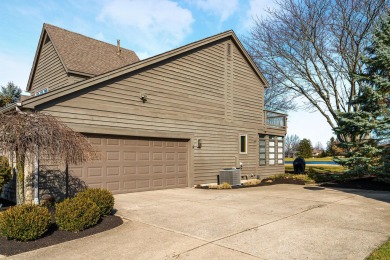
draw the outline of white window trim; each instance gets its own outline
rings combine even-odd
[[[239,134],[239,154],[248,154],[248,135],[246,134]],[[245,145],[246,151],[244,152],[241,151],[241,137],[244,136],[245,136],[245,143],[246,141]]]
[[[41,89],[38,91],[36,91],[34,96],[39,96],[45,94],[49,92],[49,88],[48,87],[44,87],[46,88]]]

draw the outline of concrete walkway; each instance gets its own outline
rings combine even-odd
[[[115,195],[117,213],[126,219],[125,223],[115,229],[88,237],[14,256],[10,259],[197,259],[363,259],[390,236],[390,192],[378,192],[346,189],[338,190],[313,186],[282,185],[234,190],[214,190],[178,189]]]

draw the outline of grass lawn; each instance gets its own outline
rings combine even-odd
[[[337,165],[306,165],[306,172],[321,173],[341,173],[345,171],[345,168],[341,166]],[[285,165],[285,172],[294,172],[293,165]]]
[[[304,160],[308,162],[313,161],[333,161],[333,157],[324,157],[322,158],[305,158]],[[296,159],[294,158],[285,158],[285,161],[290,162],[294,161]]]
[[[381,246],[372,252],[370,256],[366,259],[369,260],[383,260],[390,259],[390,239]]]

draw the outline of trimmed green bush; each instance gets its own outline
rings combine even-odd
[[[56,209],[55,214],[56,223],[60,230],[70,231],[75,232],[81,231],[89,227],[96,225],[100,219],[99,208],[93,201],[83,198],[75,197],[70,199],[66,199],[62,202],[56,205]]]
[[[114,198],[111,192],[106,189],[96,188],[89,188],[79,192],[76,196],[76,197],[89,199],[94,202],[96,203],[100,210],[100,215],[103,216],[110,214],[114,206]]]
[[[25,205],[20,205],[12,207],[5,211],[0,214],[0,233],[8,239],[14,239],[24,241],[34,240],[42,236],[48,229],[51,223],[51,216],[48,209],[38,206],[37,205]]]

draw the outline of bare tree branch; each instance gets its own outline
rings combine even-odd
[[[353,75],[361,74],[363,67],[361,57],[364,50],[368,45],[372,30],[379,17],[388,9],[389,0],[321,0],[277,0],[279,7],[276,11],[269,11],[270,15],[264,19],[256,19],[249,35],[244,41],[251,55],[262,71],[269,75],[272,73],[277,80],[275,88],[287,89],[305,98],[311,106],[320,112],[326,119],[329,125],[333,128],[337,127],[339,119],[338,113],[359,110],[358,106],[350,103],[360,90],[360,83],[356,81]],[[339,140],[344,137],[338,136]]]

